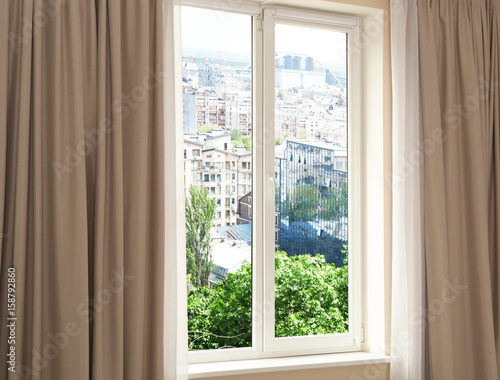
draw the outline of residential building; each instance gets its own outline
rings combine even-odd
[[[251,190],[252,182],[252,154],[242,147],[232,147],[230,134],[224,133],[220,130],[215,130],[213,135],[209,134],[197,137],[185,136],[184,144],[185,156],[184,162],[185,172],[185,193],[188,194],[190,185],[208,189],[210,196],[216,199],[217,204],[213,223],[214,227],[235,225],[237,221],[237,209],[239,199]]]

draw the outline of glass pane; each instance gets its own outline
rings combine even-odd
[[[251,346],[252,337],[251,314],[252,201],[252,119],[251,16],[187,7],[182,7],[184,171],[184,180],[186,200],[186,242],[188,285],[188,324],[190,349],[214,349]]]
[[[346,34],[329,30],[278,24],[276,28],[275,83],[275,166],[276,183],[275,202],[275,245],[276,249],[275,272],[275,337],[281,337],[339,333],[348,331],[347,254],[348,225],[347,204],[348,187],[347,178],[347,105]]]

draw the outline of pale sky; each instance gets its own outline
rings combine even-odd
[[[308,55],[322,63],[328,63],[341,64],[345,65],[346,49],[346,37],[344,33],[335,32],[329,30],[278,24],[276,27],[276,43],[275,48],[277,52],[290,53],[296,53]]]
[[[251,16],[183,6],[182,11],[182,39],[183,47],[251,54]],[[341,65],[345,65],[345,51],[346,41],[345,34],[327,30],[278,24],[276,28],[276,52],[307,54],[311,56],[320,62]]]
[[[203,9],[183,6],[181,11],[182,17],[182,43],[183,47],[216,50],[251,54],[251,16]]]

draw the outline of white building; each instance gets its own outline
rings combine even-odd
[[[191,185],[207,189],[211,197],[216,199],[217,204],[213,223],[214,227],[236,225],[238,201],[242,196],[251,191],[252,183],[252,154],[243,147],[231,147],[231,135],[217,131],[214,135],[206,135],[204,142],[197,138],[185,136],[184,147],[185,193],[188,194]]]

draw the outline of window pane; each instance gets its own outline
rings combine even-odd
[[[188,284],[188,324],[190,349],[211,349],[251,346],[252,339],[251,312],[252,297],[251,271],[252,243],[251,238],[252,220],[251,205],[248,200],[251,195],[252,127],[252,117],[251,16],[187,7],[182,7],[183,91],[183,120],[184,144],[187,155],[184,160],[186,205],[186,241]]]
[[[275,84],[275,172],[276,176],[275,211],[275,245],[277,252],[275,271],[276,292],[275,297],[275,337],[281,337],[339,333],[348,331],[347,256],[348,221],[347,208],[348,185],[347,180],[347,105],[346,34],[323,29],[276,24]]]

